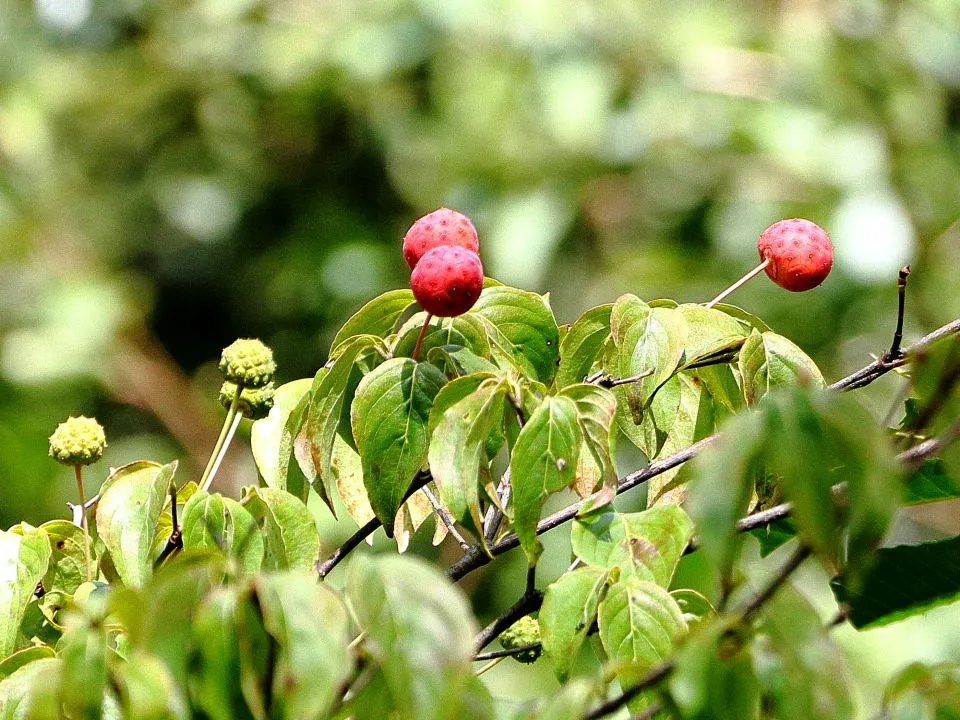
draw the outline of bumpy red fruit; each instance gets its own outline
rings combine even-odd
[[[459,246],[440,246],[427,251],[418,262],[411,276],[411,288],[416,299],[425,311],[439,317],[451,317],[463,314],[475,304],[481,293],[483,282],[483,268],[478,254]]]
[[[805,219],[796,218],[780,221],[770,226],[761,235],[757,246],[760,257],[769,261],[765,271],[774,282],[787,290],[796,292],[809,290],[821,284],[830,272],[833,259],[833,246],[827,233],[817,225]]]
[[[470,219],[458,212],[447,208],[441,208],[422,217],[413,224],[405,235],[403,243],[403,255],[410,268],[414,269],[424,254],[434,248],[442,246],[459,246],[478,254],[479,246],[477,233]]]

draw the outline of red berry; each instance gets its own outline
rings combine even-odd
[[[479,256],[470,250],[457,246],[441,246],[428,250],[422,257],[411,274],[411,288],[416,299],[425,311],[439,317],[451,317],[463,314],[475,304],[482,290],[484,274]]]
[[[418,219],[406,233],[403,243],[403,256],[411,269],[415,268],[420,259],[427,251],[440,246],[460,246],[477,254],[479,250],[477,233],[470,219],[459,212],[445,208],[441,208]]]
[[[809,290],[821,284],[830,272],[833,259],[833,246],[827,233],[817,225],[805,219],[795,218],[780,221],[770,226],[762,233],[758,242],[758,251],[761,259],[770,260],[764,271],[778,285],[790,291],[796,292]]]

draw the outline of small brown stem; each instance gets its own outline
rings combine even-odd
[[[771,261],[767,257],[756,267],[738,280],[705,305],[706,308],[711,308],[713,307],[754,277],[764,271]]]
[[[891,347],[888,353],[888,358],[892,359],[898,357],[902,354],[900,348],[903,335],[903,327],[905,304],[905,294],[907,279],[910,274],[910,268],[908,264],[899,271],[898,280],[898,315],[897,324]]]
[[[74,466],[77,485],[80,498],[81,512],[81,524],[84,536],[85,566],[86,564],[86,579],[89,583],[92,579],[92,571],[90,541],[88,518],[86,508],[84,507],[85,497],[82,474],[82,466],[78,464]]]
[[[421,346],[433,316],[431,313],[427,313],[422,327],[419,334],[412,353],[411,358],[416,361],[420,352]]]

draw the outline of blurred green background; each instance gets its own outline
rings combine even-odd
[[[186,475],[202,467],[219,428],[217,359],[221,348],[238,336],[260,337],[276,349],[281,382],[314,374],[338,325],[367,298],[408,282],[399,242],[413,219],[444,204],[470,214],[478,228],[487,273],[506,283],[548,292],[561,323],[624,292],[689,301],[706,301],[756,262],[755,238],[782,217],[805,216],[829,229],[836,246],[835,270],[821,288],[803,295],[788,294],[761,277],[731,298],[804,347],[834,380],[887,347],[896,312],[895,273],[911,263],[906,335],[913,338],[960,314],[960,5],[954,0],[895,2],[557,0],[0,0],[0,526],[64,515],[70,475],[46,457],[47,437],[67,414],[95,414],[108,428],[110,466],[145,457],[183,460]],[[905,630],[842,634],[865,694],[918,649],[933,657],[960,656],[959,614],[949,609],[921,617]],[[478,585],[477,605],[484,617],[513,600],[523,569],[505,560]],[[553,683],[544,668],[520,671],[503,664],[489,675],[504,696],[528,697]],[[882,418],[896,397],[898,381],[890,377],[861,394]],[[239,484],[256,480],[248,454],[238,448],[225,474]],[[902,537],[920,539],[936,532],[937,518],[897,525]],[[559,573],[566,551],[554,540],[553,564]],[[349,531],[344,519],[330,541]]]

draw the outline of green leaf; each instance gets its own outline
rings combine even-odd
[[[624,513],[608,512],[577,519],[571,531],[571,541],[574,554],[587,564],[607,568],[619,567],[623,579],[634,577],[656,583],[664,587],[668,586],[678,563],[693,534],[693,522],[679,506],[666,505],[654,507],[637,513]]]
[[[533,379],[549,384],[556,370],[559,353],[559,331],[552,311],[540,295],[504,286],[485,288],[471,312],[484,318],[497,330],[489,339],[528,372]]]
[[[342,350],[335,361],[329,369],[322,368],[316,374],[310,392],[310,399],[304,426],[312,460],[326,498],[331,499],[336,495],[336,474],[333,468],[333,449],[353,371],[358,356],[378,343],[377,338],[367,335],[352,339]],[[328,499],[328,505],[333,513],[333,503]]]
[[[100,621],[95,622],[85,617],[75,616],[64,633],[60,655],[62,662],[61,698],[64,709],[70,718],[100,720],[107,679],[107,644],[106,631]]]
[[[801,384],[813,387],[821,387],[825,385],[821,372],[814,362],[797,346],[789,340],[772,332],[761,332],[754,330],[744,343],[740,352],[739,365],[745,397],[749,405],[755,405],[769,390],[780,386]]]
[[[0,662],[0,679],[9,676],[24,666],[39,659],[55,657],[56,653],[49,645],[31,645],[16,652],[8,656]]]
[[[51,547],[46,531],[37,529],[19,533],[0,531],[0,565],[3,569],[0,579],[0,659],[8,656],[15,648],[19,631],[27,606],[33,598],[36,587],[47,571],[51,555]]]
[[[351,410],[353,433],[362,462],[364,483],[371,506],[389,533],[393,520],[412,481],[427,459],[428,445],[428,421],[433,400],[447,379],[430,363],[419,363],[408,358],[392,358],[365,376],[360,384]]]
[[[790,517],[778,520],[766,526],[752,530],[750,534],[756,538],[760,545],[760,551],[761,557],[764,557],[795,537],[797,533],[796,525]]]
[[[850,690],[852,686],[840,649],[830,638],[816,611],[802,595],[788,585],[781,588],[764,606],[760,626],[762,635],[749,646],[755,672],[761,684],[770,716],[783,720],[847,720],[855,716]]]
[[[716,622],[705,626],[686,640],[677,655],[676,667],[669,680],[669,694],[687,720],[749,720],[758,716],[760,705],[760,689],[744,639],[732,631],[729,622]]]
[[[166,465],[144,462],[128,466],[123,473],[115,473],[97,505],[96,522],[99,537],[106,547],[114,567],[125,585],[135,588],[141,588],[153,573],[152,547],[157,524],[165,502],[177,465],[175,461]]]
[[[575,657],[596,617],[599,605],[609,585],[618,576],[616,571],[600,567],[586,566],[565,574],[547,588],[538,618],[541,631],[543,651],[561,682],[565,682],[569,674],[570,666]]]
[[[686,632],[686,624],[681,610],[667,590],[652,582],[634,579],[615,583],[609,589],[599,606],[598,621],[601,642],[610,659],[618,661],[618,677],[625,690],[636,683],[645,673],[671,656],[676,642]]]
[[[436,720],[457,717],[450,712],[458,707],[457,699],[472,680],[473,639],[477,630],[470,607],[462,593],[440,572],[421,560],[402,556],[356,556],[351,565],[346,592],[361,628],[367,635],[366,648],[383,673],[385,695],[389,695],[391,706],[400,720]]]
[[[62,661],[57,658],[43,658],[27,664],[0,681],[0,717],[4,720],[39,720],[48,716],[38,714],[34,705],[38,695],[50,690],[50,685],[48,681],[59,677]]]
[[[131,658],[128,662],[114,664],[113,671],[114,684],[118,692],[120,706],[124,720],[183,720],[190,717],[184,697],[163,664],[154,657],[141,653]]]
[[[569,397],[546,397],[523,427],[515,444],[511,459],[512,504],[514,513],[513,522],[515,531],[526,554],[530,565],[534,565],[542,549],[536,534],[536,528],[544,501],[549,494],[565,488],[574,481],[582,436],[577,420],[577,406]]]
[[[261,576],[255,585],[265,628],[278,646],[274,664],[272,716],[282,718],[312,718],[325,716],[340,696],[344,684],[353,672],[353,657],[349,649],[349,619],[342,601],[329,587],[316,581],[317,577],[292,571]]]
[[[617,403],[616,397],[608,390],[592,384],[579,383],[566,386],[559,395],[569,398],[576,404],[577,420],[585,446],[599,471],[601,482],[609,489],[611,500],[618,477],[611,454],[611,438]]]
[[[771,332],[772,330],[766,323],[757,316],[743,309],[736,306],[724,303],[718,303],[714,308],[736,319],[744,329],[745,334],[749,334],[754,328],[760,332]]]
[[[60,592],[71,596],[81,584],[86,581],[86,567],[84,543],[84,535],[81,528],[66,520],[50,520],[39,527],[48,534],[52,552],[47,571],[43,579],[43,587],[46,592]]]
[[[613,366],[608,368],[608,374],[623,378],[639,375],[652,369],[653,374],[626,386],[626,395],[635,423],[639,423],[643,413],[658,388],[672,376],[682,359],[687,341],[688,330],[683,314],[677,309],[661,307],[651,308],[633,296],[628,295],[620,298],[615,305],[611,317],[611,326],[617,346],[617,351]]]
[[[906,479],[904,502],[907,506],[952,499],[960,497],[960,483],[948,473],[947,469],[942,460],[938,458],[931,458],[926,460],[922,466]]]
[[[469,349],[476,357],[489,358],[491,351],[485,323],[478,317],[469,313],[456,317],[434,319],[427,331],[421,345],[420,357],[427,357],[431,349],[448,346],[459,346]],[[411,317],[398,331],[398,339],[393,349],[393,357],[410,357],[426,317],[426,313],[420,312]]]
[[[560,362],[555,381],[556,388],[562,389],[569,385],[582,382],[589,373],[610,333],[610,321],[613,304],[606,304],[588,310],[572,325],[560,344]]]
[[[721,426],[722,434],[694,460],[693,469],[694,480],[688,485],[688,496],[685,506],[696,525],[699,549],[715,579],[720,579],[726,589],[733,565],[743,542],[743,535],[737,532],[736,523],[746,512],[754,487],[754,480],[760,468],[768,438],[766,420],[761,413],[748,411],[731,417]]]
[[[960,665],[951,661],[928,666],[916,662],[907,667],[890,682],[884,694],[884,716],[894,720],[955,720],[960,706]]]
[[[844,572],[856,574],[871,558],[874,549],[885,534],[901,493],[900,472],[884,432],[852,395],[823,391],[808,393],[799,388],[788,388],[769,396],[764,405],[770,436],[776,440],[770,444],[768,469],[775,473],[786,497],[793,505],[792,516],[802,537],[829,564],[839,566],[842,549],[846,565]],[[842,481],[846,483],[847,504],[842,508],[837,506],[832,486]],[[846,549],[841,547],[843,528],[847,531]]]
[[[183,543],[185,549],[198,548],[217,548],[226,555],[235,558],[242,573],[251,575],[260,569],[264,554],[264,540],[254,516],[237,501],[214,494],[198,491],[187,501],[182,513]]]
[[[904,545],[882,548],[874,553],[875,561],[867,572],[860,587],[851,587],[841,578],[833,581],[832,587],[839,601],[850,605],[849,620],[859,629],[892,623],[929,610],[934,607],[955,601],[960,595],[960,536],[949,539],[916,545]]]
[[[682,304],[678,309],[686,322],[688,330],[683,362],[683,367],[690,368],[717,362],[726,362],[735,357],[737,351],[745,341],[747,334],[739,322],[727,314],[718,310],[694,304]]]
[[[277,388],[274,397],[274,404],[267,417],[253,422],[251,430],[251,449],[260,474],[268,486],[281,489],[288,489],[288,474],[292,468],[295,472],[301,472],[294,458],[294,442],[296,435],[288,422],[291,418],[302,423],[302,414],[305,408],[304,399],[312,384],[312,379],[305,378],[284,384]],[[290,483],[300,492],[306,489],[301,477],[298,482]],[[299,431],[299,424],[295,430]]]
[[[264,540],[264,553],[262,566],[264,570],[289,569],[313,570],[319,559],[321,545],[318,531],[313,516],[304,503],[285,491],[267,487],[263,488],[248,487],[240,503],[253,515],[261,528]]]
[[[191,659],[191,694],[193,701],[203,713],[213,720],[225,720],[252,718],[240,686],[240,655],[237,627],[237,589],[233,587],[217,587],[205,598],[192,619],[192,644],[194,649]]]
[[[442,415],[433,433],[428,455],[431,472],[440,491],[443,504],[460,523],[468,516],[472,519],[474,528],[479,529],[483,526],[479,503],[480,468],[487,463],[486,443],[498,413],[502,419],[505,388],[500,380],[491,378],[485,380],[471,393],[448,408]]]
[[[382,294],[367,303],[342,326],[331,344],[331,357],[336,356],[341,350],[340,346],[353,336],[364,334],[384,338],[393,331],[404,312],[416,302],[410,289],[399,289]]]
[[[331,459],[331,468],[336,479],[337,492],[351,517],[360,528],[375,516],[373,512],[363,482],[362,464],[359,454],[338,435],[334,439],[333,453]]]

